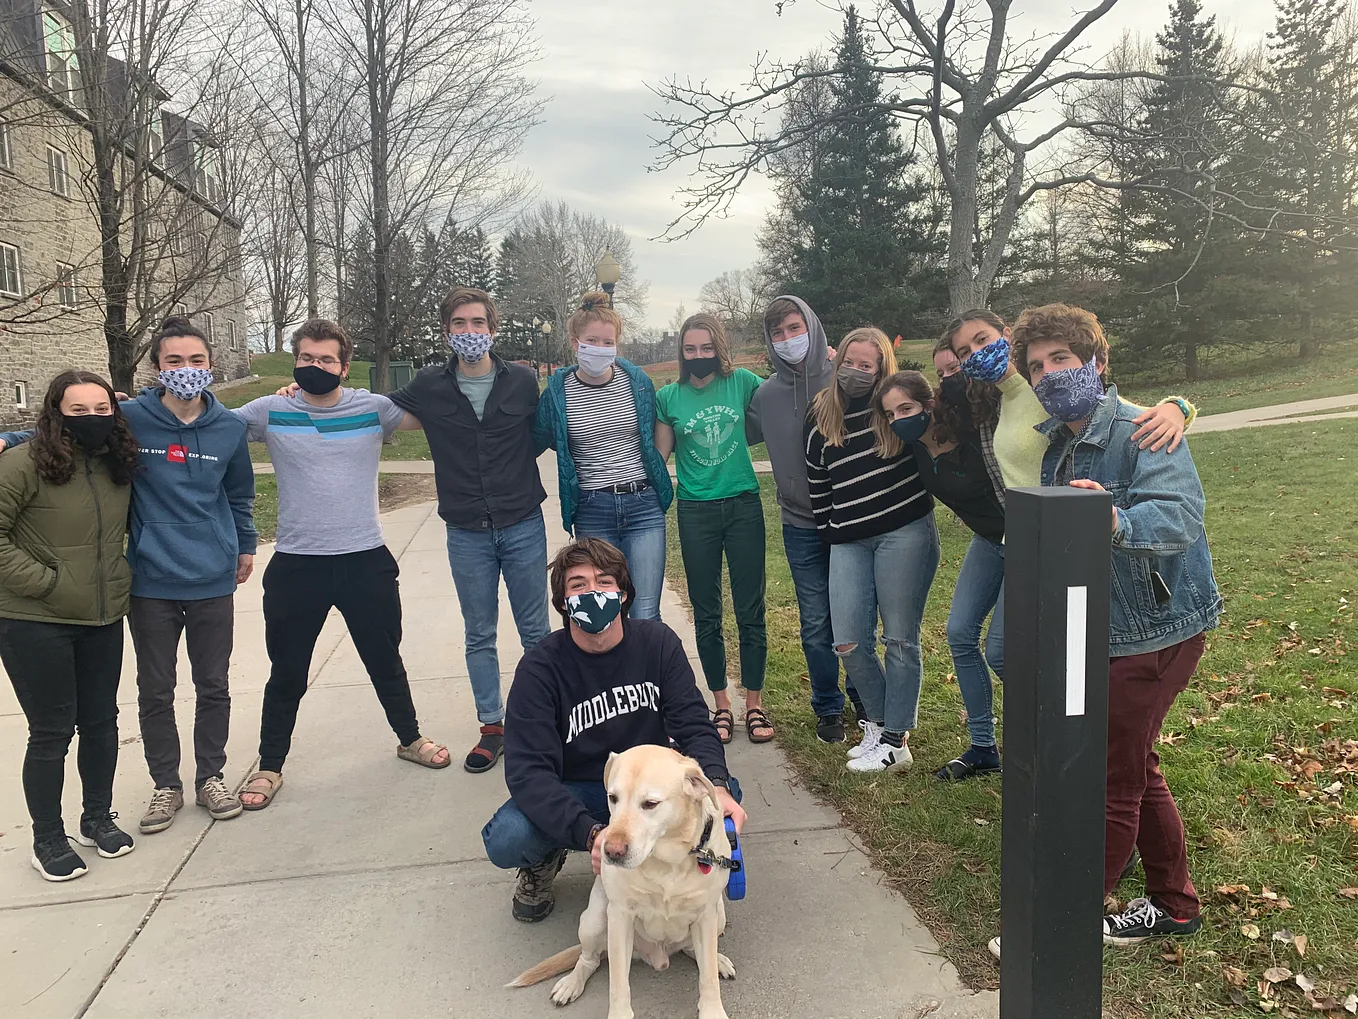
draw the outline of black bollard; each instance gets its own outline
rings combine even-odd
[[[1100,927],[1103,897],[1108,691],[1108,646],[1112,509],[1109,494],[1068,488],[1009,489],[1006,496],[1005,579],[1004,744],[1000,1019],[1097,1019],[1102,1013],[1102,941]]]

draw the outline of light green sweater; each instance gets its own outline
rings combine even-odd
[[[1020,374],[1016,373],[998,383],[1001,399],[999,418],[994,434],[994,451],[1006,488],[1021,487],[1038,487],[1041,483],[1041,464],[1050,440],[1036,430],[1037,426],[1047,421],[1051,416],[1042,406],[1028,382]]]

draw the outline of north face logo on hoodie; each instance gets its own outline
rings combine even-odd
[[[178,444],[172,444],[168,446],[166,456],[167,460],[173,463],[186,463],[188,454],[187,446]]]

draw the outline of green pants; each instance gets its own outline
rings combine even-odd
[[[765,535],[763,509],[758,492],[747,492],[730,498],[707,501],[678,500],[678,529],[699,654],[708,688],[716,692],[727,688],[726,653],[722,624],[723,608],[721,584],[723,551],[726,557],[739,636],[741,683],[750,692],[763,689],[767,656],[767,638],[765,618]]]

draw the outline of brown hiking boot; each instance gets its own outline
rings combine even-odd
[[[139,823],[139,830],[144,834],[159,832],[171,826],[175,818],[175,813],[185,805],[182,790],[169,787],[160,787],[155,789],[147,809]]]
[[[554,909],[554,882],[566,859],[566,849],[554,851],[543,863],[535,867],[518,869],[518,880],[512,903],[512,916],[521,922],[536,923],[546,919]]]

